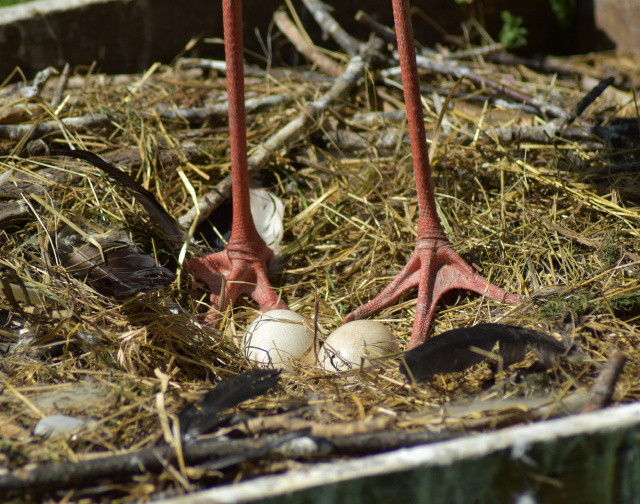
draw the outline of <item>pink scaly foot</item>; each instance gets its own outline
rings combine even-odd
[[[263,311],[278,308],[286,308],[286,304],[273,292],[266,273],[266,266],[273,256],[273,252],[269,249],[257,232],[251,215],[250,206],[244,95],[242,24],[242,0],[222,0],[225,50],[227,69],[227,87],[229,106],[229,119],[232,187],[232,234],[225,250],[205,257],[187,260],[186,265],[196,281],[204,283],[211,292],[210,297],[212,308],[205,321],[212,324],[217,320],[219,311],[234,303],[240,295],[245,294],[253,298]]]
[[[278,297],[271,287],[266,272],[266,267],[273,254],[259,236],[252,242],[231,240],[225,250],[200,258],[188,259],[187,265],[191,273],[197,281],[205,283],[211,293],[210,298],[212,309],[205,319],[207,323],[213,324],[217,321],[219,313],[216,309],[222,310],[227,306],[235,302],[243,294],[252,297],[258,304],[262,312],[272,309],[287,308],[286,304]],[[224,294],[222,291],[224,285]]]
[[[489,283],[455,252],[445,236],[421,239],[408,262],[395,278],[377,297],[353,311],[344,320],[349,321],[368,317],[399,300],[408,291],[418,287],[418,296],[412,333],[408,347],[412,348],[425,341],[428,331],[433,320],[437,303],[443,294],[449,290],[464,289],[478,293],[488,298],[511,304],[517,303],[521,297],[509,293]]]
[[[426,340],[437,302],[445,292],[455,289],[468,289],[489,298],[511,304],[517,303],[521,297],[509,293],[489,283],[454,251],[444,233],[437,217],[429,163],[419,86],[408,0],[392,0],[398,47],[413,159],[418,205],[418,243],[411,258],[395,279],[373,300],[355,310],[346,317],[345,322],[370,316],[397,301],[406,291],[418,287],[418,297],[412,334],[408,346],[412,348]]]

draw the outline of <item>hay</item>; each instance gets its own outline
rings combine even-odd
[[[226,124],[215,108],[225,103],[225,84],[220,73],[178,63],[173,66],[155,65],[143,75],[105,76],[79,70],[70,77],[56,110],[51,105],[60,77],[51,77],[37,98],[23,98],[13,83],[0,90],[1,143],[0,270],[2,277],[0,347],[0,466],[13,472],[56,461],[79,462],[170,442],[176,413],[218,381],[250,367],[234,341],[257,314],[249,301],[226,313],[217,328],[201,324],[208,306],[205,293],[195,290],[175,255],[149,234],[147,218],[135,201],[96,170],[81,162],[41,154],[53,142],[91,150],[117,163],[157,196],[173,216],[185,215],[194,205],[192,191],[201,196],[229,173]],[[421,385],[408,383],[391,360],[365,371],[328,376],[313,368],[286,375],[279,388],[236,409],[253,420],[222,431],[251,436],[302,429],[329,436],[378,431],[474,431],[537,418],[494,399],[541,398],[529,411],[587,389],[608,357],[618,348],[628,359],[612,396],[615,404],[639,399],[637,341],[640,304],[637,134],[606,137],[622,119],[638,118],[633,92],[638,66],[606,54],[552,60],[562,74],[539,73],[526,67],[494,63],[476,50],[465,65],[568,113],[594,84],[592,76],[614,75],[617,81],[571,125],[585,134],[570,136],[568,127],[543,140],[522,138],[517,127],[542,128],[549,120],[466,80],[457,81],[451,74],[424,73],[426,120],[432,143],[434,178],[441,220],[455,248],[494,283],[528,298],[515,308],[464,293],[442,302],[431,333],[491,321],[532,327],[575,342],[587,356],[580,362],[564,362],[549,370],[526,374],[533,359],[497,374],[485,363],[466,372],[443,375]],[[402,99],[398,84],[370,73],[348,100],[333,105],[310,134],[280,153],[255,178],[285,201],[286,209],[284,247],[273,283],[291,308],[313,320],[316,305],[321,338],[338,326],[345,315],[377,294],[402,267],[414,247],[417,208],[404,122],[386,119],[365,122],[358,114],[395,110]],[[179,273],[179,279],[164,290],[120,302],[103,295],[63,269],[56,256],[56,231],[69,224],[88,236],[115,228],[125,230],[139,247]],[[332,81],[313,70],[274,70],[247,78],[247,97],[259,100],[277,94],[295,97],[253,111],[248,122],[250,150],[278,131],[311,101],[327,91]],[[199,486],[273,472],[288,467],[278,455],[217,470],[171,465],[159,474],[147,473],[127,483],[95,485],[89,493],[69,493],[68,499],[99,499],[98,492],[126,500],[191,490]],[[38,419],[55,411],[93,420],[68,438],[39,439],[30,434]],[[402,342],[409,339],[416,299],[408,297],[378,314]],[[447,415],[445,405],[480,397],[493,400],[490,408]],[[213,110],[190,123],[187,115],[162,113],[196,108]],[[495,141],[509,127],[520,140],[509,143]],[[53,393],[82,400],[50,400]],[[594,124],[607,129],[594,136]]]

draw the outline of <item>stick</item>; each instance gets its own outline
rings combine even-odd
[[[625,362],[625,357],[619,350],[615,350],[603,366],[589,391],[589,397],[581,409],[581,413],[591,412],[602,408],[606,406],[610,403],[617,380],[621,372]]]
[[[397,44],[395,33],[392,29],[374,19],[368,14],[360,9],[355,16],[355,20],[362,23],[366,26],[373,32],[377,34],[386,41],[396,46]]]
[[[27,135],[31,138],[35,138],[50,134],[61,133],[61,124],[72,132],[83,129],[91,130],[103,127],[110,124],[110,118],[104,114],[88,114],[80,117],[70,117],[62,119],[59,121],[48,121],[33,125],[33,124],[0,125],[0,138],[4,138],[17,141],[21,139]]]
[[[62,100],[62,96],[66,88],[69,79],[70,73],[70,67],[69,63],[65,63],[63,70],[57,84],[54,95],[51,101],[51,105],[55,108],[60,104]]]
[[[157,447],[146,448],[122,455],[109,456],[76,463],[52,463],[20,474],[12,473],[0,475],[0,494],[8,492],[25,491],[36,492],[54,488],[77,488],[98,483],[101,478],[118,478],[118,481],[127,480],[138,474],[149,472],[159,473],[175,460],[175,454],[172,446],[165,445]],[[209,439],[189,444],[185,444],[182,448],[185,462],[191,465],[214,460],[217,468],[223,468],[244,461],[262,457],[274,451],[279,445],[301,436],[300,432],[282,435],[266,436],[259,440],[243,440]]]
[[[325,4],[319,0],[303,0],[303,2],[318,24],[326,34],[329,34],[334,41],[348,54],[352,56],[358,53],[360,46],[360,41],[348,34],[330,14]]]
[[[226,102],[210,107],[197,107],[186,109],[178,109],[168,110],[162,113],[160,117],[164,120],[179,120],[186,121],[191,125],[197,125],[213,119],[224,119],[228,117],[229,109],[229,104]],[[287,105],[293,101],[293,96],[289,94],[276,94],[260,98],[251,99],[245,100],[245,106],[247,113],[256,113],[273,108]]]
[[[280,31],[286,36],[300,53],[326,73],[334,77],[338,77],[343,71],[343,67],[337,63],[320,51],[317,46],[308,43],[286,13],[282,10],[279,10],[274,13],[273,18]]]
[[[566,112],[561,108],[525,94],[511,88],[495,80],[475,73],[471,69],[453,61],[438,61],[418,54],[416,59],[419,67],[425,69],[435,72],[445,74],[452,75],[458,78],[466,78],[479,85],[489,87],[495,89],[502,94],[516,101],[531,105],[539,109],[541,113],[556,117],[566,117]]]

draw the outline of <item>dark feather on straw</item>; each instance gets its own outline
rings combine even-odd
[[[176,247],[180,247],[186,240],[187,234],[180,224],[168,213],[151,192],[146,189],[126,173],[89,151],[78,149],[74,150],[63,148],[55,145],[50,149],[53,155],[62,155],[83,160],[100,169],[108,175],[120,186],[125,188],[133,195],[137,202],[143,206],[156,230],[169,243]]]
[[[199,400],[185,407],[179,414],[180,428],[185,441],[193,440],[199,435],[208,431],[226,419],[221,413],[228,409],[238,405],[242,402],[265,393],[277,385],[281,370],[252,369],[240,375],[229,378],[218,383],[214,389],[207,393]]]
[[[524,359],[526,352],[530,349],[534,350],[543,363],[549,367],[555,357],[568,351],[566,345],[544,333],[534,330],[520,327],[489,323],[447,331],[406,352],[400,365],[400,371],[406,376],[419,382],[424,381],[438,374],[462,371],[486,359],[489,352],[498,344],[497,356],[505,367]]]
[[[57,234],[57,253],[63,266],[74,276],[85,278],[86,282],[102,293],[113,296],[118,299],[125,299],[139,293],[162,288],[172,283],[176,278],[174,273],[162,266],[158,266],[153,258],[140,252],[125,236],[116,233],[98,238],[94,240],[100,245],[100,249],[93,243],[86,241],[78,234],[72,232],[67,227]]]

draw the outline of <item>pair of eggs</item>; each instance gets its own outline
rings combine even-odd
[[[341,371],[368,365],[371,359],[399,351],[399,346],[390,330],[384,325],[376,321],[366,320],[353,321],[343,325],[330,334],[320,349],[315,349],[313,331],[304,317],[290,310],[272,310],[259,316],[248,328],[243,338],[242,347],[246,357],[258,365],[268,367],[285,367],[290,369],[292,361],[297,361],[304,365],[315,365],[318,356],[317,364],[327,372]]]

